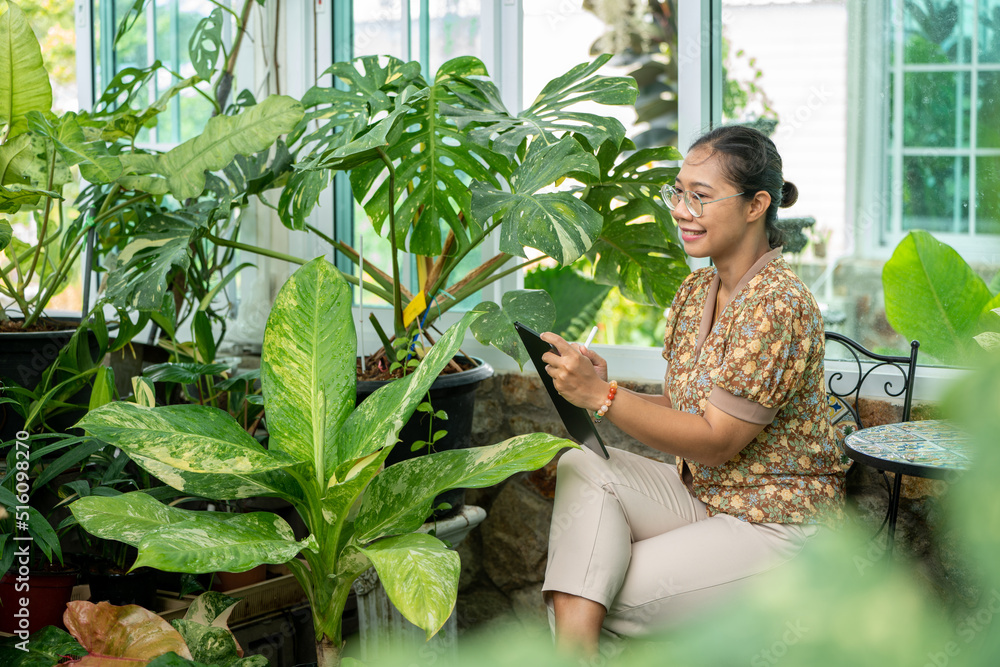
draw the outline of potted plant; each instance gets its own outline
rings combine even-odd
[[[299,540],[281,518],[266,512],[232,514],[169,508],[141,491],[111,498],[83,497],[70,506],[81,526],[98,536],[135,545],[140,553],[135,564],[182,572],[242,571],[263,563],[285,563],[300,582],[312,606],[320,666],[339,665],[342,645],[341,617],[353,580],[374,565],[393,603],[412,622],[433,636],[451,613],[457,592],[459,557],[433,536],[413,533],[423,522],[438,491],[456,486],[476,487],[495,484],[515,472],[537,468],[571,442],[542,434],[519,436],[494,446],[433,454],[383,469],[400,428],[454,352],[477,313],[470,313],[443,335],[411,375],[386,386],[355,408],[356,341],[348,283],[321,257],[298,270],[283,287],[268,318],[263,347],[261,375],[270,436],[269,449],[264,449],[228,415],[209,406],[187,405],[147,408],[124,402],[110,403],[89,413],[79,425],[89,433],[121,448],[142,466],[184,493],[220,500],[272,495],[292,502],[309,532]]]
[[[0,661],[7,667],[31,666],[36,667],[53,667],[64,662],[67,657],[82,664],[112,664],[120,662],[167,667],[266,667],[269,663],[265,656],[246,656],[226,623],[233,609],[241,601],[215,592],[207,592],[195,598],[183,618],[168,622],[156,614],[138,605],[118,605],[80,601],[70,602],[63,614],[68,632],[49,626],[30,636],[25,632],[0,643]]]

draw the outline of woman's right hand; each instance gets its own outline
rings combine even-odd
[[[607,361],[595,352],[579,343],[572,343],[580,352],[584,356],[593,364],[595,373],[604,381],[608,382],[608,372]]]

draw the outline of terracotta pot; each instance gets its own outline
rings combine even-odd
[[[218,591],[229,591],[262,582],[266,579],[266,565],[262,564],[243,572],[215,572],[212,585],[212,589]]]
[[[48,625],[64,628],[62,618],[67,604],[71,598],[73,588],[77,580],[77,571],[56,573],[34,572],[19,582],[16,574],[6,573],[0,581],[0,631],[8,633],[25,630],[29,633],[33,633]],[[28,605],[21,605],[24,600]]]

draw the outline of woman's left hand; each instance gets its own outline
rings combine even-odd
[[[556,334],[549,332],[541,333],[541,338],[555,347],[556,351],[546,352],[541,359],[546,363],[545,370],[552,378],[554,387],[571,404],[591,410],[596,410],[603,404],[608,392],[608,383],[600,377],[594,363],[575,346]]]

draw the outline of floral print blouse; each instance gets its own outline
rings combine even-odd
[[[722,512],[748,522],[798,523],[841,522],[846,470],[828,416],[829,411],[824,388],[824,334],[821,314],[810,292],[786,264],[777,248],[764,255],[741,279],[713,327],[712,323],[720,280],[714,267],[696,270],[680,286],[668,314],[663,353],[668,363],[664,386],[674,408],[702,416],[708,403],[740,419],[766,425],[762,432],[731,460],[715,467],[678,459],[678,469],[696,497],[707,504],[709,517]]]

